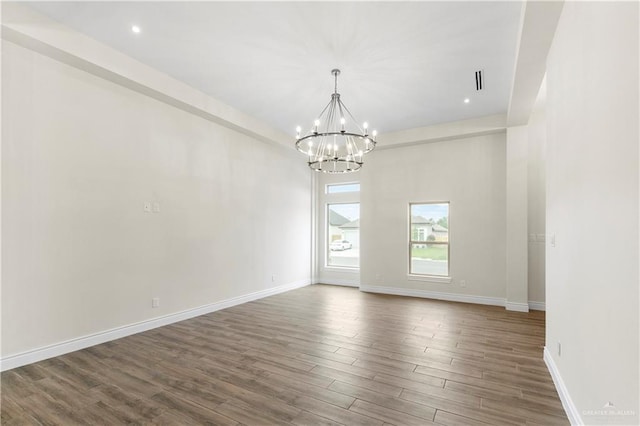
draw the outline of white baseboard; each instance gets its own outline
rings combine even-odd
[[[502,298],[487,297],[452,293],[439,292],[393,287],[375,286],[361,285],[359,290],[367,292],[424,298],[441,300],[459,302],[478,304],[500,306],[505,306],[505,300]]]
[[[545,302],[531,301],[528,302],[529,309],[534,310],[542,311],[546,311],[546,306]]]
[[[104,331],[16,354],[7,356],[0,360],[0,371],[4,371],[89,347],[152,329],[188,319],[255,300],[285,292],[306,286],[310,284],[310,280],[306,279],[232,298],[175,313]]]
[[[360,286],[359,282],[355,280],[339,279],[323,279],[313,283],[316,284],[322,284],[333,285],[342,286],[353,287],[357,288]]]
[[[504,307],[508,310],[522,312],[527,312],[531,309],[545,311],[545,303],[533,301],[526,303],[509,302],[502,298],[479,296],[463,294],[431,291],[393,287],[362,285],[358,286],[358,284],[345,280],[325,280],[321,284],[330,284],[346,286],[359,287],[361,291],[376,293],[433,299],[458,302],[488,305],[499,306]]]
[[[572,425],[582,425],[584,424],[581,418],[578,410],[574,404],[570,396],[562,378],[547,347],[545,345],[543,358],[551,376],[561,401],[569,420]]]
[[[520,312],[528,312],[529,310],[529,304],[527,303],[513,302],[505,301],[504,305],[506,310]]]

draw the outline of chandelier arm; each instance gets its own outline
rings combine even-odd
[[[358,154],[359,151],[358,146],[354,138],[351,138],[352,148],[352,153],[354,160]]]
[[[366,133],[364,129],[361,127],[360,126],[358,122],[348,109],[346,105],[339,100],[339,101],[341,105],[348,114],[349,116],[361,132],[364,134]]]
[[[322,116],[327,110],[330,106],[332,102],[331,100],[324,108],[321,112],[317,117],[319,119],[321,119]]]
[[[331,106],[329,109],[327,117],[327,132],[331,132],[335,129],[331,128],[334,126],[335,116],[336,103],[333,97],[331,101]]]
[[[343,109],[343,105],[341,101],[338,98],[338,106],[340,113],[341,119],[343,119],[345,117]],[[342,129],[340,130],[344,130],[344,125],[342,125]]]
[[[330,133],[330,127],[332,112],[335,106],[332,102],[327,112],[326,117],[326,126],[324,129],[323,135],[319,137],[323,147],[322,157],[320,158],[325,158],[325,155],[327,158],[331,157],[331,153],[333,145],[328,137],[324,136],[325,133]]]
[[[319,142],[317,153],[314,159],[315,160],[317,161],[322,159],[323,158],[324,150],[324,146],[320,143]]]
[[[346,141],[347,151],[351,158],[355,159],[354,153],[354,149],[355,143],[352,136],[346,136]]]

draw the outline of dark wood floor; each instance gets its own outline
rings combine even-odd
[[[2,424],[173,424],[422,425],[569,425],[542,357],[545,327],[544,312],[517,313],[494,307],[361,293],[356,289],[317,285],[252,302],[2,373]]]

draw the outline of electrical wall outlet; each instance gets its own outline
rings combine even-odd
[[[155,297],[153,298],[152,299],[152,308],[158,308],[160,305],[160,299],[159,297]]]
[[[272,274],[271,279],[272,282],[275,282],[277,277],[276,278],[276,274]]]
[[[144,202],[144,208],[143,206],[144,212],[151,212],[152,208],[151,203],[149,202]]]
[[[160,203],[158,202],[154,202],[152,205],[152,211],[155,213],[159,213],[160,211]]]
[[[460,287],[466,287],[466,280],[460,280]]]

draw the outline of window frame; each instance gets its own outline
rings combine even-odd
[[[408,276],[420,280],[443,282],[451,282],[451,249],[451,236],[450,229],[451,223],[450,219],[451,215],[451,205],[450,201],[426,201],[424,202],[409,202],[408,211],[408,243],[407,260]],[[437,241],[428,242],[426,241],[418,241],[413,239],[412,224],[412,207],[416,205],[435,205],[438,204],[447,204],[447,219],[448,229],[447,242]],[[424,244],[447,245],[447,275],[437,275],[412,272],[412,249],[415,244]],[[418,231],[418,239],[420,233]]]
[[[341,194],[349,194],[360,193],[361,187],[361,185],[359,181],[354,181],[352,182],[330,183],[325,185],[325,194],[331,196]],[[329,188],[332,187],[350,186],[352,185],[357,185],[358,189],[356,190],[350,191],[346,191],[330,192]]]
[[[325,204],[325,224],[324,243],[325,247],[324,266],[325,269],[343,269],[351,271],[360,271],[360,255],[358,255],[358,266],[330,265],[329,260],[331,253],[330,246],[331,242],[329,241],[330,225],[329,221],[330,217],[330,207],[334,205],[358,205],[358,210],[360,209],[361,201],[343,201],[335,202],[327,201]],[[360,239],[360,234],[358,231],[358,236]],[[344,241],[344,238],[339,239]],[[349,242],[353,245],[353,242]],[[359,240],[358,245],[359,247]]]

